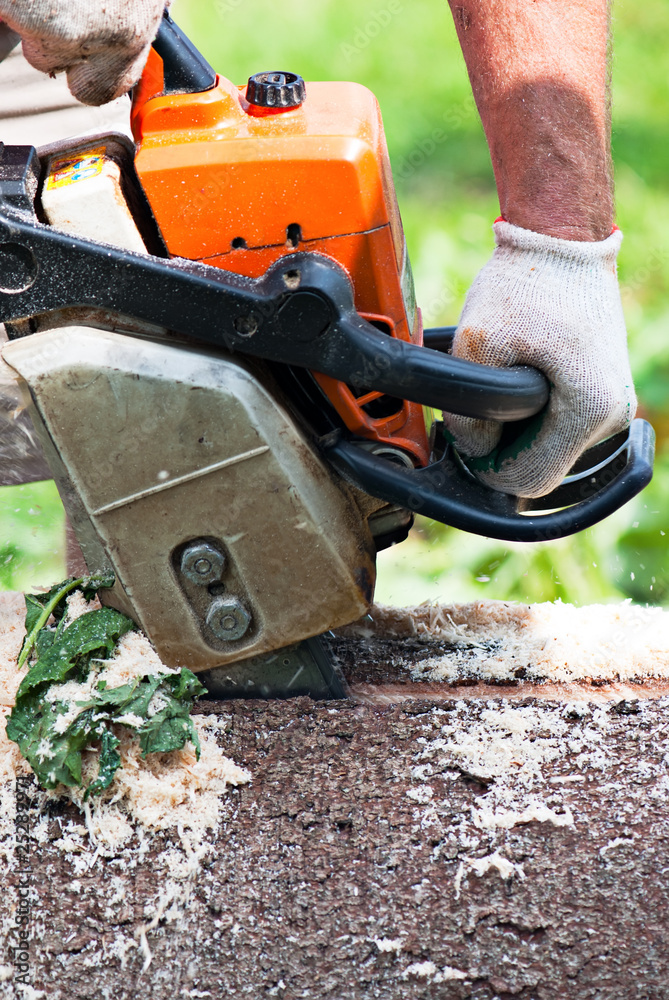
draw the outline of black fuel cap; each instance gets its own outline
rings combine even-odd
[[[249,78],[246,97],[249,103],[255,106],[266,108],[287,109],[300,106],[306,98],[306,87],[304,79],[297,74],[280,71],[257,73]]]

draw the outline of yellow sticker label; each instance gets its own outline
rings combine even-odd
[[[72,156],[59,158],[51,163],[50,170],[46,185],[47,191],[67,186],[100,174],[103,168],[106,152],[104,147],[98,147]]]

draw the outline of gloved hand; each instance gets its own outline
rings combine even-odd
[[[165,5],[165,0],[0,0],[0,18],[22,37],[24,56],[35,68],[49,74],[67,71],[68,85],[73,95],[83,103],[93,105],[104,104],[127,92],[139,79],[151,44],[156,35]]]
[[[627,427],[636,413],[636,400],[628,358],[625,327],[616,273],[616,258],[623,236],[618,229],[602,242],[578,242],[542,235],[499,220],[494,226],[496,248],[490,261],[481,269],[468,294],[454,341],[453,354],[477,362],[500,367],[527,364],[542,370],[552,385],[550,399],[545,412],[533,420],[510,446],[500,447],[501,423],[443,414],[456,446],[476,475],[493,489],[523,497],[540,497],[554,489],[585,449]]]

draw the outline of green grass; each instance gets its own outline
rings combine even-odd
[[[52,482],[0,488],[0,590],[27,590],[43,586],[49,586],[66,575],[65,568],[64,514],[55,486]]]
[[[669,35],[669,4],[664,0],[622,0],[614,4],[613,137],[619,222],[626,234],[620,258],[620,273],[633,367],[643,412],[656,424],[659,442],[656,478],[648,491],[609,521],[575,538],[536,546],[505,546],[422,521],[408,542],[380,555],[378,598],[401,603],[436,597],[452,600],[481,597],[521,600],[563,599],[581,603],[630,597],[641,602],[669,602],[669,519],[665,513],[669,489],[669,156],[669,81],[666,69],[666,40]],[[423,0],[288,0],[279,6],[274,0],[175,0],[171,12],[219,71],[239,84],[256,71],[275,68],[293,69],[309,79],[353,79],[375,91],[382,108],[419,299],[429,325],[456,322],[469,284],[492,250],[491,224],[498,210],[489,157],[447,5]],[[3,524],[9,559],[1,586],[23,586],[28,579],[51,583],[65,574],[50,561],[59,548],[60,514],[53,493],[41,497],[41,513],[28,494],[1,503],[16,516]]]

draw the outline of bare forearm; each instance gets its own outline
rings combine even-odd
[[[490,150],[504,219],[518,226],[554,236],[576,240],[602,240],[610,234],[613,221],[613,190],[610,157],[610,124],[608,70],[608,0],[449,0]]]

